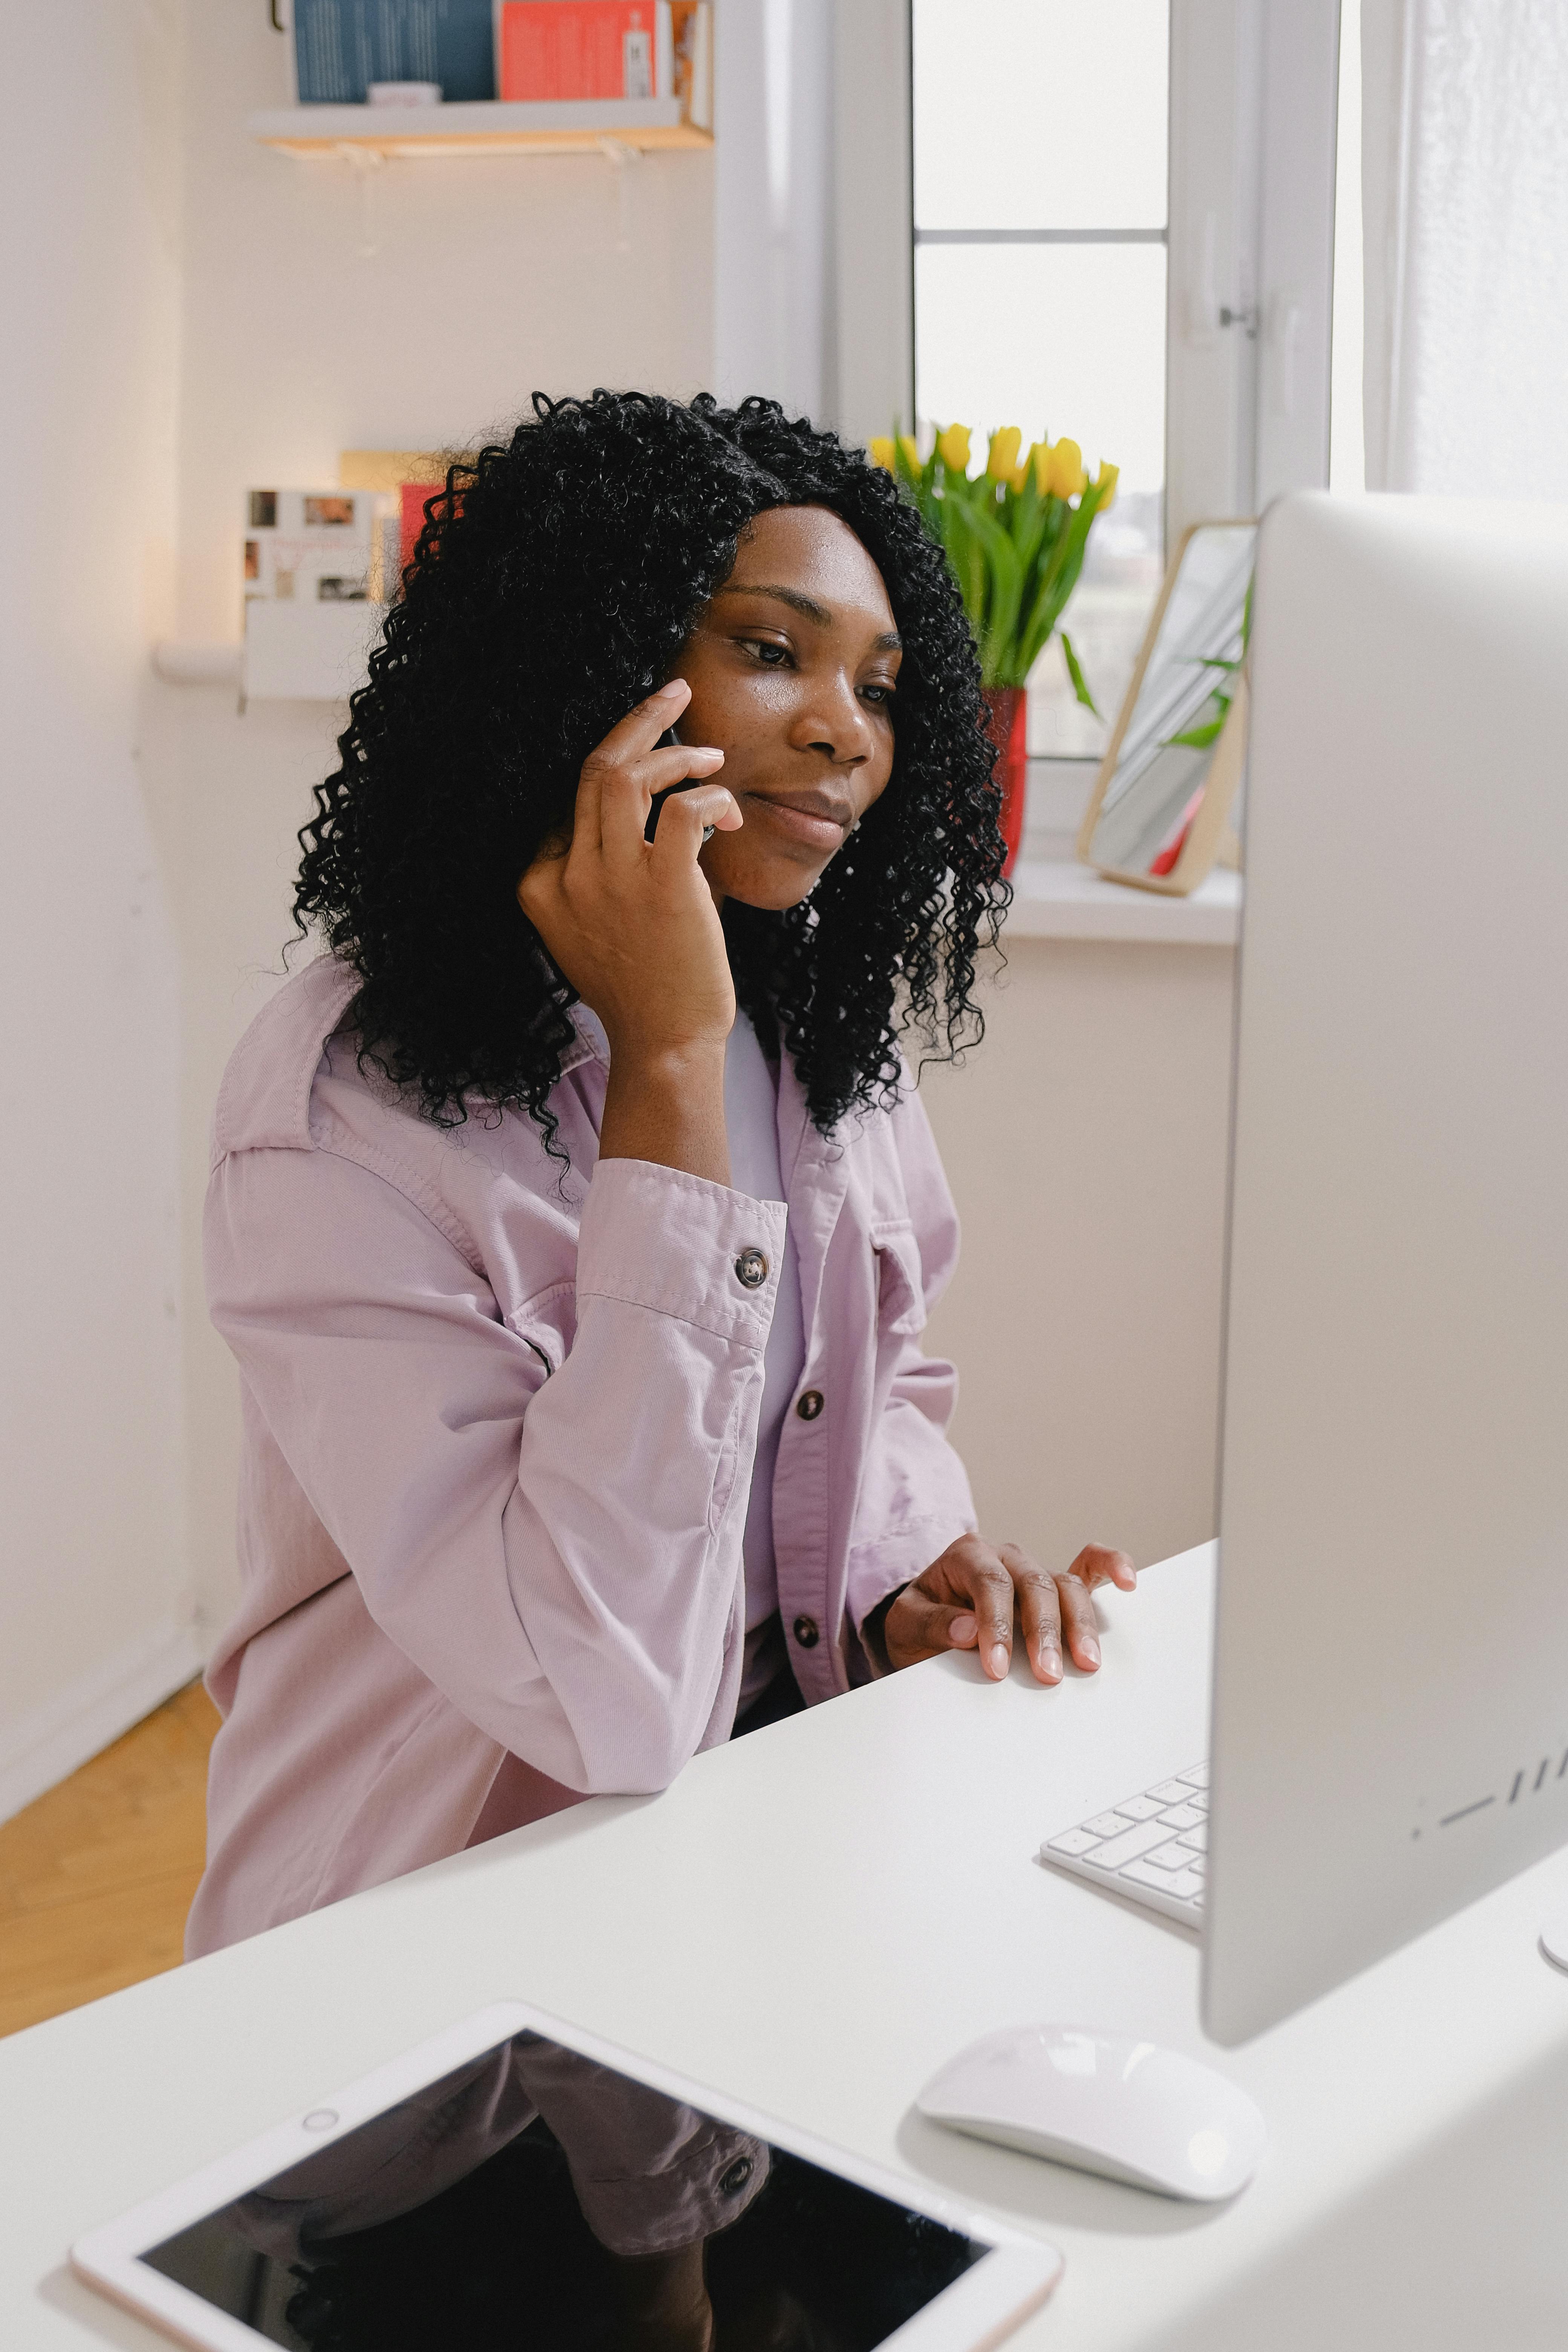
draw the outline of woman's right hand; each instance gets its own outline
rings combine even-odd
[[[611,1076],[601,1135],[601,1157],[643,1158],[729,1183],[722,1094],[724,1048],[736,1010],[723,934],[710,889],[697,861],[706,826],[733,831],[743,822],[732,796],[721,784],[700,782],[664,802],[653,843],[644,837],[653,796],[689,778],[707,779],[722,765],[723,752],[709,747],[658,746],[690,698],[686,681],[675,679],[639,705],[591,752],[581,772],[571,843],[543,850],[518,882],[517,899],[561,971],[604,1024],[611,1048]]]

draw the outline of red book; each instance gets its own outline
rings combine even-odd
[[[672,89],[672,47],[668,0],[498,0],[496,88],[500,100],[513,101],[668,97]]]

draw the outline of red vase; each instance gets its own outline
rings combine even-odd
[[[1002,873],[1009,877],[1016,864],[1023,835],[1026,785],[1026,688],[1001,687],[982,689],[987,714],[987,730],[998,752],[994,774],[1001,790],[1000,828],[1007,849]]]

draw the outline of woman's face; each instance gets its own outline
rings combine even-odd
[[[740,831],[716,833],[701,853],[701,867],[719,898],[731,897],[758,908],[784,909],[802,900],[890,778],[894,750],[892,707],[900,659],[900,641],[881,575],[855,532],[826,509],[805,507],[766,510],[745,531],[732,571],[692,629],[674,670],[692,689],[677,730],[683,743],[719,747],[726,758],[712,780],[729,787],[745,821]]]

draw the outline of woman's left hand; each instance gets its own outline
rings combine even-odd
[[[898,1594],[882,1622],[882,1638],[891,1667],[901,1668],[952,1649],[978,1649],[984,1673],[995,1682],[1007,1676],[1016,1614],[1036,1680],[1051,1685],[1063,1676],[1063,1637],[1074,1664],[1083,1672],[1096,1672],[1101,1661],[1091,1591],[1108,1580],[1127,1592],[1136,1587],[1136,1570],[1127,1554],[1100,1545],[1087,1545],[1065,1572],[1050,1575],[1016,1544],[991,1545],[976,1535],[959,1538],[933,1564]]]

